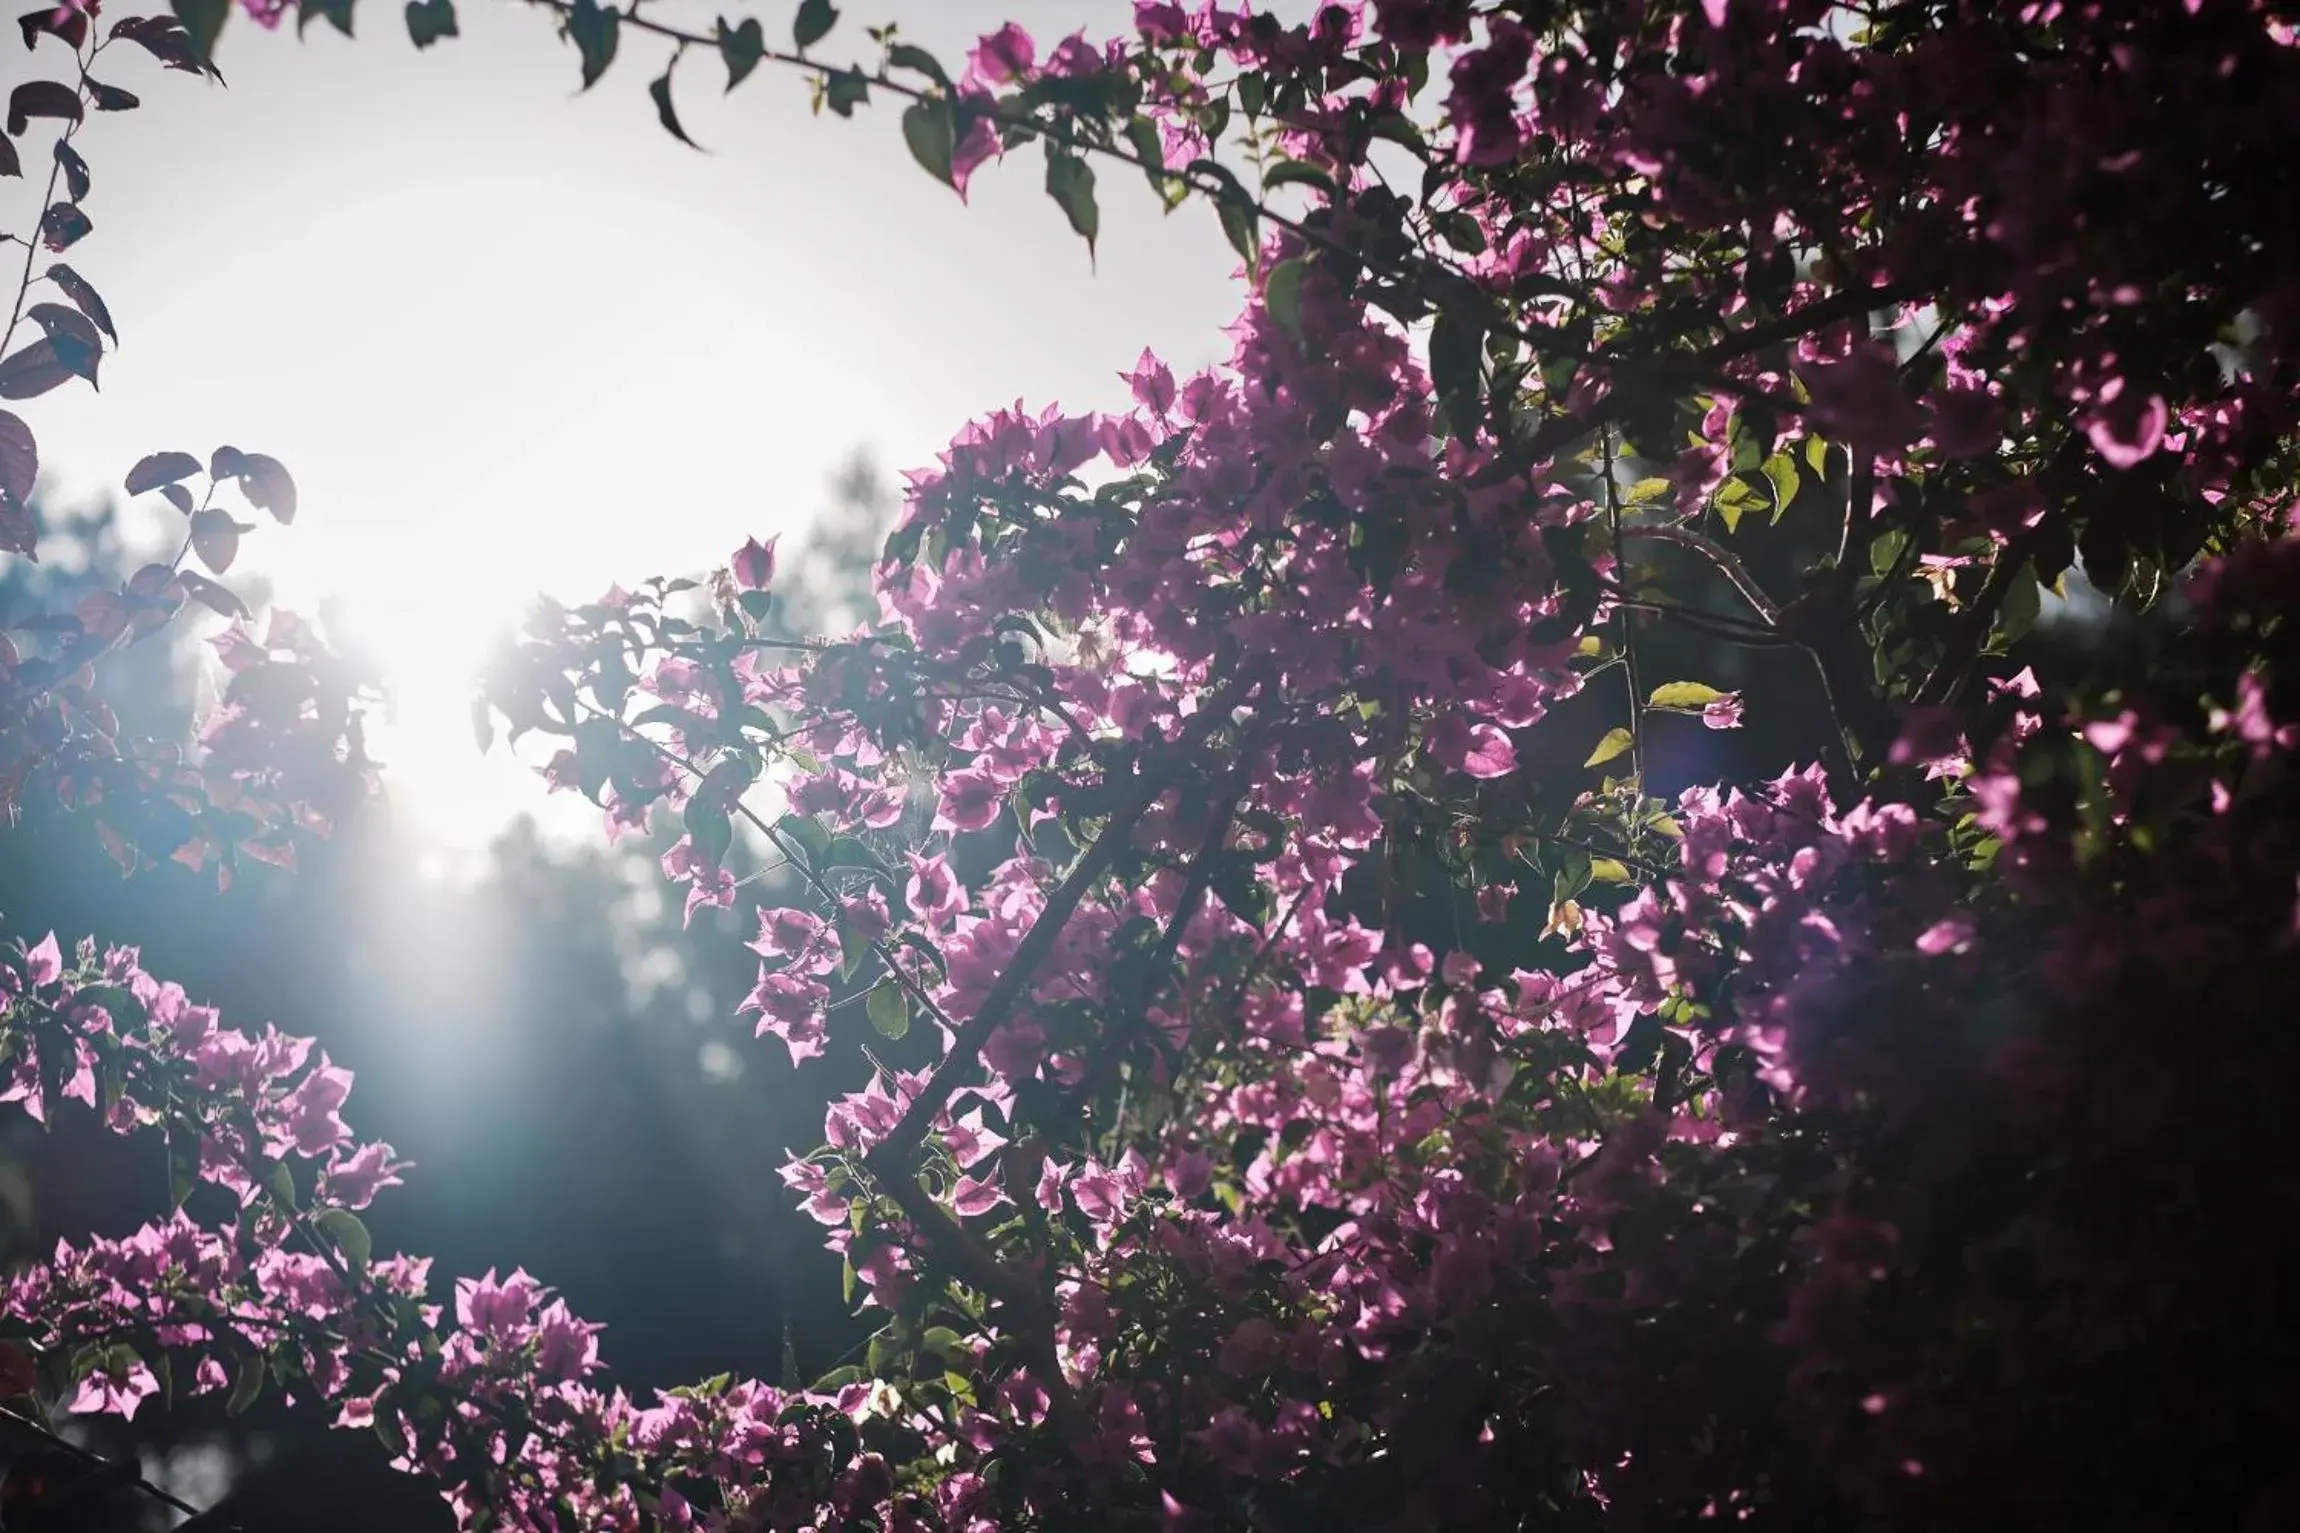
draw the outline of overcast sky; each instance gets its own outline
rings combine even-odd
[[[501,0],[463,5],[460,36],[418,54],[394,5],[365,0],[355,42],[315,23],[303,43],[235,16],[218,52],[229,89],[108,53],[97,74],[144,97],[141,111],[92,115],[78,141],[93,168],[92,233],[69,258],[108,300],[123,337],[98,396],[75,384],[25,407],[53,478],[73,491],[114,483],[143,452],[229,443],[282,458],[303,493],[298,525],[250,540],[246,562],[276,578],[289,605],[335,591],[388,633],[419,717],[398,738],[400,802],[439,834],[468,843],[534,794],[518,771],[475,769],[451,670],[529,587],[584,600],[611,582],[717,563],[745,536],[790,529],[822,502],[827,475],[859,446],[892,471],[926,461],[965,419],[1006,402],[1114,409],[1126,398],[1116,375],[1147,345],[1184,368],[1216,359],[1237,303],[1234,256],[1201,206],[1166,216],[1136,177],[1104,171],[1099,270],[1044,196],[1034,152],[978,173],[968,207],[910,162],[891,106],[868,107],[852,122],[810,117],[803,82],[766,66],[730,97],[716,55],[691,54],[676,71],[676,102],[700,154],[661,132],[646,93],[669,49],[632,33],[610,74],[587,96],[546,12]],[[1127,0],[853,0],[822,53],[867,57],[862,24],[890,19],[956,67],[975,34],[1016,18],[1045,43],[1081,26],[1100,38],[1128,23]],[[19,225],[36,190],[0,183],[6,227]],[[791,5],[736,8],[785,38]],[[711,13],[657,0],[650,13],[707,27]]]

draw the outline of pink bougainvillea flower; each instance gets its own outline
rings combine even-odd
[[[779,535],[761,542],[755,538],[749,539],[732,556],[730,568],[735,585],[741,591],[766,590],[771,583],[776,569]]]
[[[1451,713],[1441,716],[1431,727],[1429,738],[1430,753],[1444,765],[1478,779],[1498,778],[1518,769],[1515,747],[1505,732],[1490,723],[1472,723],[1462,715]]]

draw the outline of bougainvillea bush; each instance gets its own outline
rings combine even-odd
[[[2272,1528],[2300,1520],[2293,1178],[2283,1145],[2300,981],[2300,673],[2294,431],[2300,400],[2300,61],[2289,7],[2265,3],[1366,0],[1283,21],[1242,8],[1142,1],[1125,36],[1040,39],[1007,25],[952,62],[811,0],[767,22],[547,2],[589,85],[644,52],[655,116],[682,140],[678,94],[780,71],[837,117],[886,118],[934,178],[1032,174],[1089,247],[1111,195],[1218,219],[1241,263],[1229,360],[1193,377],[1143,355],[1123,413],[994,411],[913,476],[866,628],[793,641],[775,620],[775,545],[747,542],[709,582],[650,580],[536,615],[488,671],[477,718],[605,810],[607,834],[684,823],[663,874],[756,931],[759,1046],[797,1068],[862,1071],[783,1172],[880,1328],[863,1361],[805,1388],[724,1377],[643,1399],[617,1388],[591,1327],[525,1272],[453,1279],[373,1250],[356,1213],[405,1169],[343,1120],[348,1078],[308,1041],[234,1030],[120,949],[29,940],[5,970],[11,1099],[40,1114],[90,1109],[165,1146],[181,1205],[129,1239],[69,1242],[5,1291],[17,1405],[134,1412],[177,1394],[287,1392],[437,1478],[468,1528]],[[234,599],[180,558],[7,652],[6,735],[20,813],[83,812],[131,865],[285,855],[358,796],[357,693],[302,626],[225,633],[235,691],[190,755],[115,740],[87,666],[192,599],[236,615]],[[73,7],[24,22],[56,80],[16,91],[8,162],[53,118],[64,185],[25,242],[60,251],[88,227],[71,126],[121,97],[86,68],[121,42],[199,72],[227,22],[224,0],[189,0],[170,17],[102,23]],[[195,486],[293,511],[284,469],[230,449],[146,460],[129,478],[187,511],[187,551],[219,575],[246,528]],[[59,266],[0,376],[11,399],[94,372],[110,328],[85,282]],[[12,545],[29,555],[30,433],[0,416]],[[454,36],[451,0],[405,13],[418,45]],[[350,0],[306,0],[298,16],[351,28]]]

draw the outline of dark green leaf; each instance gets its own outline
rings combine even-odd
[[[459,36],[458,18],[452,0],[409,0],[405,10],[407,28],[412,42],[420,49],[428,47],[441,38]]]
[[[1265,190],[1274,190],[1287,184],[1305,184],[1313,186],[1331,195],[1336,188],[1330,173],[1299,160],[1285,159],[1272,164],[1263,171],[1262,180]]]
[[[124,111],[134,109],[140,105],[140,100],[129,91],[87,78],[84,83],[94,105],[98,111]]]
[[[898,1040],[906,1036],[910,1026],[910,1011],[907,998],[899,985],[888,981],[874,988],[866,998],[866,1010],[872,1026],[883,1036],[891,1040]]]
[[[215,45],[231,9],[231,0],[171,0],[171,9],[183,27],[188,45],[194,57],[204,64],[212,64]]]
[[[731,92],[756,68],[765,51],[762,25],[756,17],[750,17],[731,29],[724,18],[719,18],[715,25],[717,46],[728,71],[727,90]]]
[[[45,274],[105,335],[116,343],[118,338],[106,305],[96,291],[70,267],[59,263],[51,266]]]
[[[606,71],[614,58],[619,38],[619,13],[592,0],[574,0],[566,21],[567,34],[577,47],[581,60],[583,89],[590,89]]]
[[[888,51],[888,62],[891,67],[909,69],[925,75],[946,91],[951,87],[951,81],[939,62],[931,53],[914,45],[896,42]]]
[[[1217,213],[1226,238],[1243,259],[1250,273],[1259,267],[1258,211],[1248,202],[1225,197],[1217,199]]]
[[[824,100],[841,118],[851,118],[855,107],[867,103],[869,96],[869,79],[858,71],[849,70],[829,75],[824,83]]]
[[[1304,262],[1298,258],[1282,262],[1272,269],[1265,284],[1263,295],[1265,306],[1272,318],[1290,334],[1299,339],[1301,331],[1300,306],[1300,286],[1304,270]]]
[[[237,1417],[253,1406],[262,1393],[265,1377],[264,1358],[252,1354],[242,1363],[226,1405],[227,1416]]]
[[[836,23],[839,13],[827,0],[802,0],[794,19],[793,31],[796,47],[802,52],[828,34]]]
[[[314,17],[324,18],[344,36],[353,36],[353,13],[355,0],[299,0],[297,21],[299,38]]]
[[[664,75],[651,82],[648,91],[656,106],[659,122],[676,139],[692,148],[701,149],[688,135],[678,121],[671,92],[671,72],[667,69]]]
[[[692,841],[695,854],[709,868],[718,869],[732,842],[732,825],[727,812],[715,803],[698,796],[689,800],[684,812],[684,825]]]
[[[1085,240],[1092,258],[1099,229],[1099,218],[1095,195],[1095,179],[1092,169],[1082,158],[1055,152],[1049,157],[1046,179],[1046,192],[1064,211],[1073,230]]]
[[[330,1208],[317,1214],[312,1221],[334,1246],[355,1273],[364,1272],[369,1265],[373,1247],[372,1237],[360,1219],[348,1209]]]
[[[1429,347],[1432,385],[1442,405],[1449,411],[1456,434],[1466,435],[1473,430],[1481,412],[1482,396],[1481,360],[1487,319],[1482,307],[1470,301],[1457,301],[1440,308],[1431,332]]]
[[[823,827],[810,816],[790,814],[777,821],[775,830],[783,840],[796,843],[801,850],[809,868],[820,868],[829,853],[832,838]]]
[[[902,115],[902,128],[906,143],[918,165],[946,185],[956,186],[952,164],[956,141],[952,112],[947,101],[937,98],[914,103]]]

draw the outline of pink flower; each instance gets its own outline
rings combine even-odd
[[[1004,801],[1005,787],[983,771],[967,768],[944,777],[936,821],[937,828],[964,831],[982,830],[996,820]]]
[[[2084,418],[2085,431],[2093,447],[2111,467],[2121,470],[2131,468],[2159,451],[2171,419],[2166,401],[2157,394],[2141,395],[2120,377],[2103,386],[2096,398],[2094,407]]]
[[[1514,745],[1504,732],[1490,723],[1472,723],[1457,713],[1443,714],[1429,729],[1429,747],[1432,755],[1444,765],[1478,779],[1498,778],[1516,770],[1518,763]]]
[[[27,955],[27,980],[35,990],[58,982],[63,972],[60,948],[55,933],[51,931]]]
[[[742,591],[764,590],[771,584],[776,568],[778,535],[762,543],[755,538],[749,539],[732,557],[730,567],[736,587]]]
[[[1018,24],[1009,22],[994,32],[983,35],[969,55],[971,78],[993,84],[1010,84],[1026,76],[1035,64],[1035,44],[1029,33]]]
[[[106,1368],[93,1371],[84,1378],[68,1409],[75,1414],[115,1414],[125,1419],[132,1419],[143,1400],[158,1392],[157,1379],[144,1364],[138,1362],[123,1371]]]
[[[1704,725],[1711,730],[1727,730],[1739,728],[1743,720],[1743,702],[1740,692],[1727,692],[1705,705],[1701,715]]]
[[[1176,386],[1172,371],[1149,350],[1145,348],[1131,373],[1121,374],[1121,378],[1129,384],[1138,403],[1152,414],[1162,418],[1172,410],[1176,399]]]

